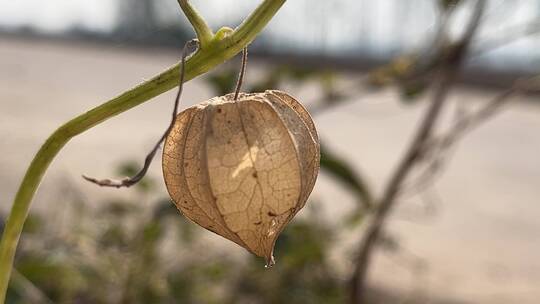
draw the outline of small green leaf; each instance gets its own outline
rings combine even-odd
[[[155,222],[151,221],[144,226],[142,232],[144,243],[147,248],[149,244],[153,243],[161,238],[163,234],[162,226],[158,223],[160,222]]]
[[[43,226],[44,223],[42,218],[38,215],[33,214],[29,214],[23,229],[23,232],[29,234],[34,234],[40,231],[40,230]],[[2,225],[1,222],[1,218],[0,220],[0,232],[1,230]]]
[[[428,84],[426,80],[416,80],[410,82],[404,83],[401,87],[401,93],[402,101],[409,104],[413,103],[418,100],[419,97],[421,97],[428,87]]]
[[[99,209],[100,216],[109,216],[114,218],[118,220],[127,216],[128,216],[139,209],[139,206],[131,202],[120,199],[112,199],[106,201]]]
[[[347,215],[344,220],[344,226],[347,228],[353,228],[361,224],[363,221],[365,217],[365,212],[360,208],[359,208],[353,212],[352,213]]]
[[[356,194],[365,209],[370,209],[372,202],[372,197],[368,187],[361,176],[351,168],[349,164],[334,154],[324,146],[321,145],[321,168],[329,173],[339,181],[345,185]]]
[[[160,199],[156,204],[153,211],[153,219],[157,221],[165,220],[163,219],[168,216],[178,217],[180,213],[173,203],[170,198],[166,198],[164,199]]]

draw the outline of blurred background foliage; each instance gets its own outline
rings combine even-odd
[[[154,191],[154,180],[148,179],[133,188],[141,199],[136,201],[118,200],[100,202],[97,208],[92,207],[72,188],[67,188],[57,207],[53,207],[54,220],[44,219],[48,215],[32,214],[26,223],[22,242],[16,263],[16,273],[10,287],[7,303],[266,303],[344,303],[344,281],[329,261],[329,251],[333,245],[336,228],[321,218],[313,204],[308,207],[303,217],[292,222],[278,240],[276,250],[279,257],[279,267],[264,269],[264,261],[246,253],[240,258],[225,255],[214,245],[208,243],[203,236],[206,232],[180,215],[171,201],[167,198],[149,202],[144,200]],[[131,164],[121,165],[120,174],[129,174],[137,168]]]

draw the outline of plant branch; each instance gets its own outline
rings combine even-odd
[[[179,65],[176,64],[158,75],[147,81],[93,109],[69,121],[54,131],[41,147],[30,164],[25,174],[15,197],[0,243],[0,304],[4,303],[16,249],[29,208],[34,195],[47,169],[55,157],[68,141],[74,137],[106,120],[145,102],[177,86],[179,77]],[[229,36],[220,36],[216,34],[207,48],[202,48],[193,55],[187,59],[185,67],[185,81],[190,80],[206,72],[236,55],[253,40],[275,14],[286,0],[264,0],[254,12]]]
[[[177,0],[180,6],[185,15],[192,26],[197,36],[201,48],[204,48],[210,43],[214,36],[214,34],[204,19],[195,9],[189,2],[189,0]]]
[[[434,128],[450,90],[456,79],[464,58],[467,53],[473,37],[479,27],[485,4],[485,0],[478,0],[471,20],[463,37],[441,64],[440,75],[437,85],[434,89],[434,95],[431,104],[428,108],[405,155],[394,172],[381,198],[370,223],[361,242],[356,262],[356,266],[351,281],[351,303],[365,303],[366,277],[373,249],[382,232],[384,224],[394,205],[402,184],[418,160],[422,158],[425,144],[431,137]]]

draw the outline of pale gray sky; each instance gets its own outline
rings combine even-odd
[[[52,32],[61,31],[72,26],[79,25],[92,29],[99,30],[108,30],[113,26],[116,14],[116,5],[115,1],[107,0],[49,0],[45,1],[37,0],[0,0],[0,26],[32,26],[47,32]]]
[[[423,43],[427,33],[432,32],[436,13],[434,0],[335,0],[331,1],[309,0],[288,0],[264,33],[272,37],[272,47],[279,47],[283,45],[303,51],[348,53],[355,52],[362,48],[378,52],[389,52],[397,48],[413,49]],[[98,31],[107,31],[114,28],[119,13],[116,0],[0,0],[0,28],[26,26],[49,33],[54,33],[76,26]],[[487,29],[492,35],[505,28],[532,20],[540,16],[540,0],[488,0],[489,8],[487,14]],[[259,1],[249,0],[191,0],[215,29],[223,25],[234,27],[248,13],[256,7]],[[525,39],[490,54],[495,64],[502,63],[507,59],[522,62],[525,67],[532,61],[538,63],[540,56],[538,52],[539,38]],[[169,20],[184,20],[177,6],[176,0],[155,0],[164,16]],[[465,14],[458,14],[457,21],[465,19]]]

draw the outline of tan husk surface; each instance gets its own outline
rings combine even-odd
[[[181,212],[192,221],[238,244],[258,256],[266,258],[268,265],[273,263],[273,248],[278,235],[292,218],[304,205],[315,183],[319,167],[319,142],[312,119],[302,105],[288,94],[277,91],[267,91],[263,93],[243,94],[234,102],[232,94],[214,98],[185,110],[178,115],[174,127],[166,140],[163,155],[163,171],[166,185],[170,195]]]

